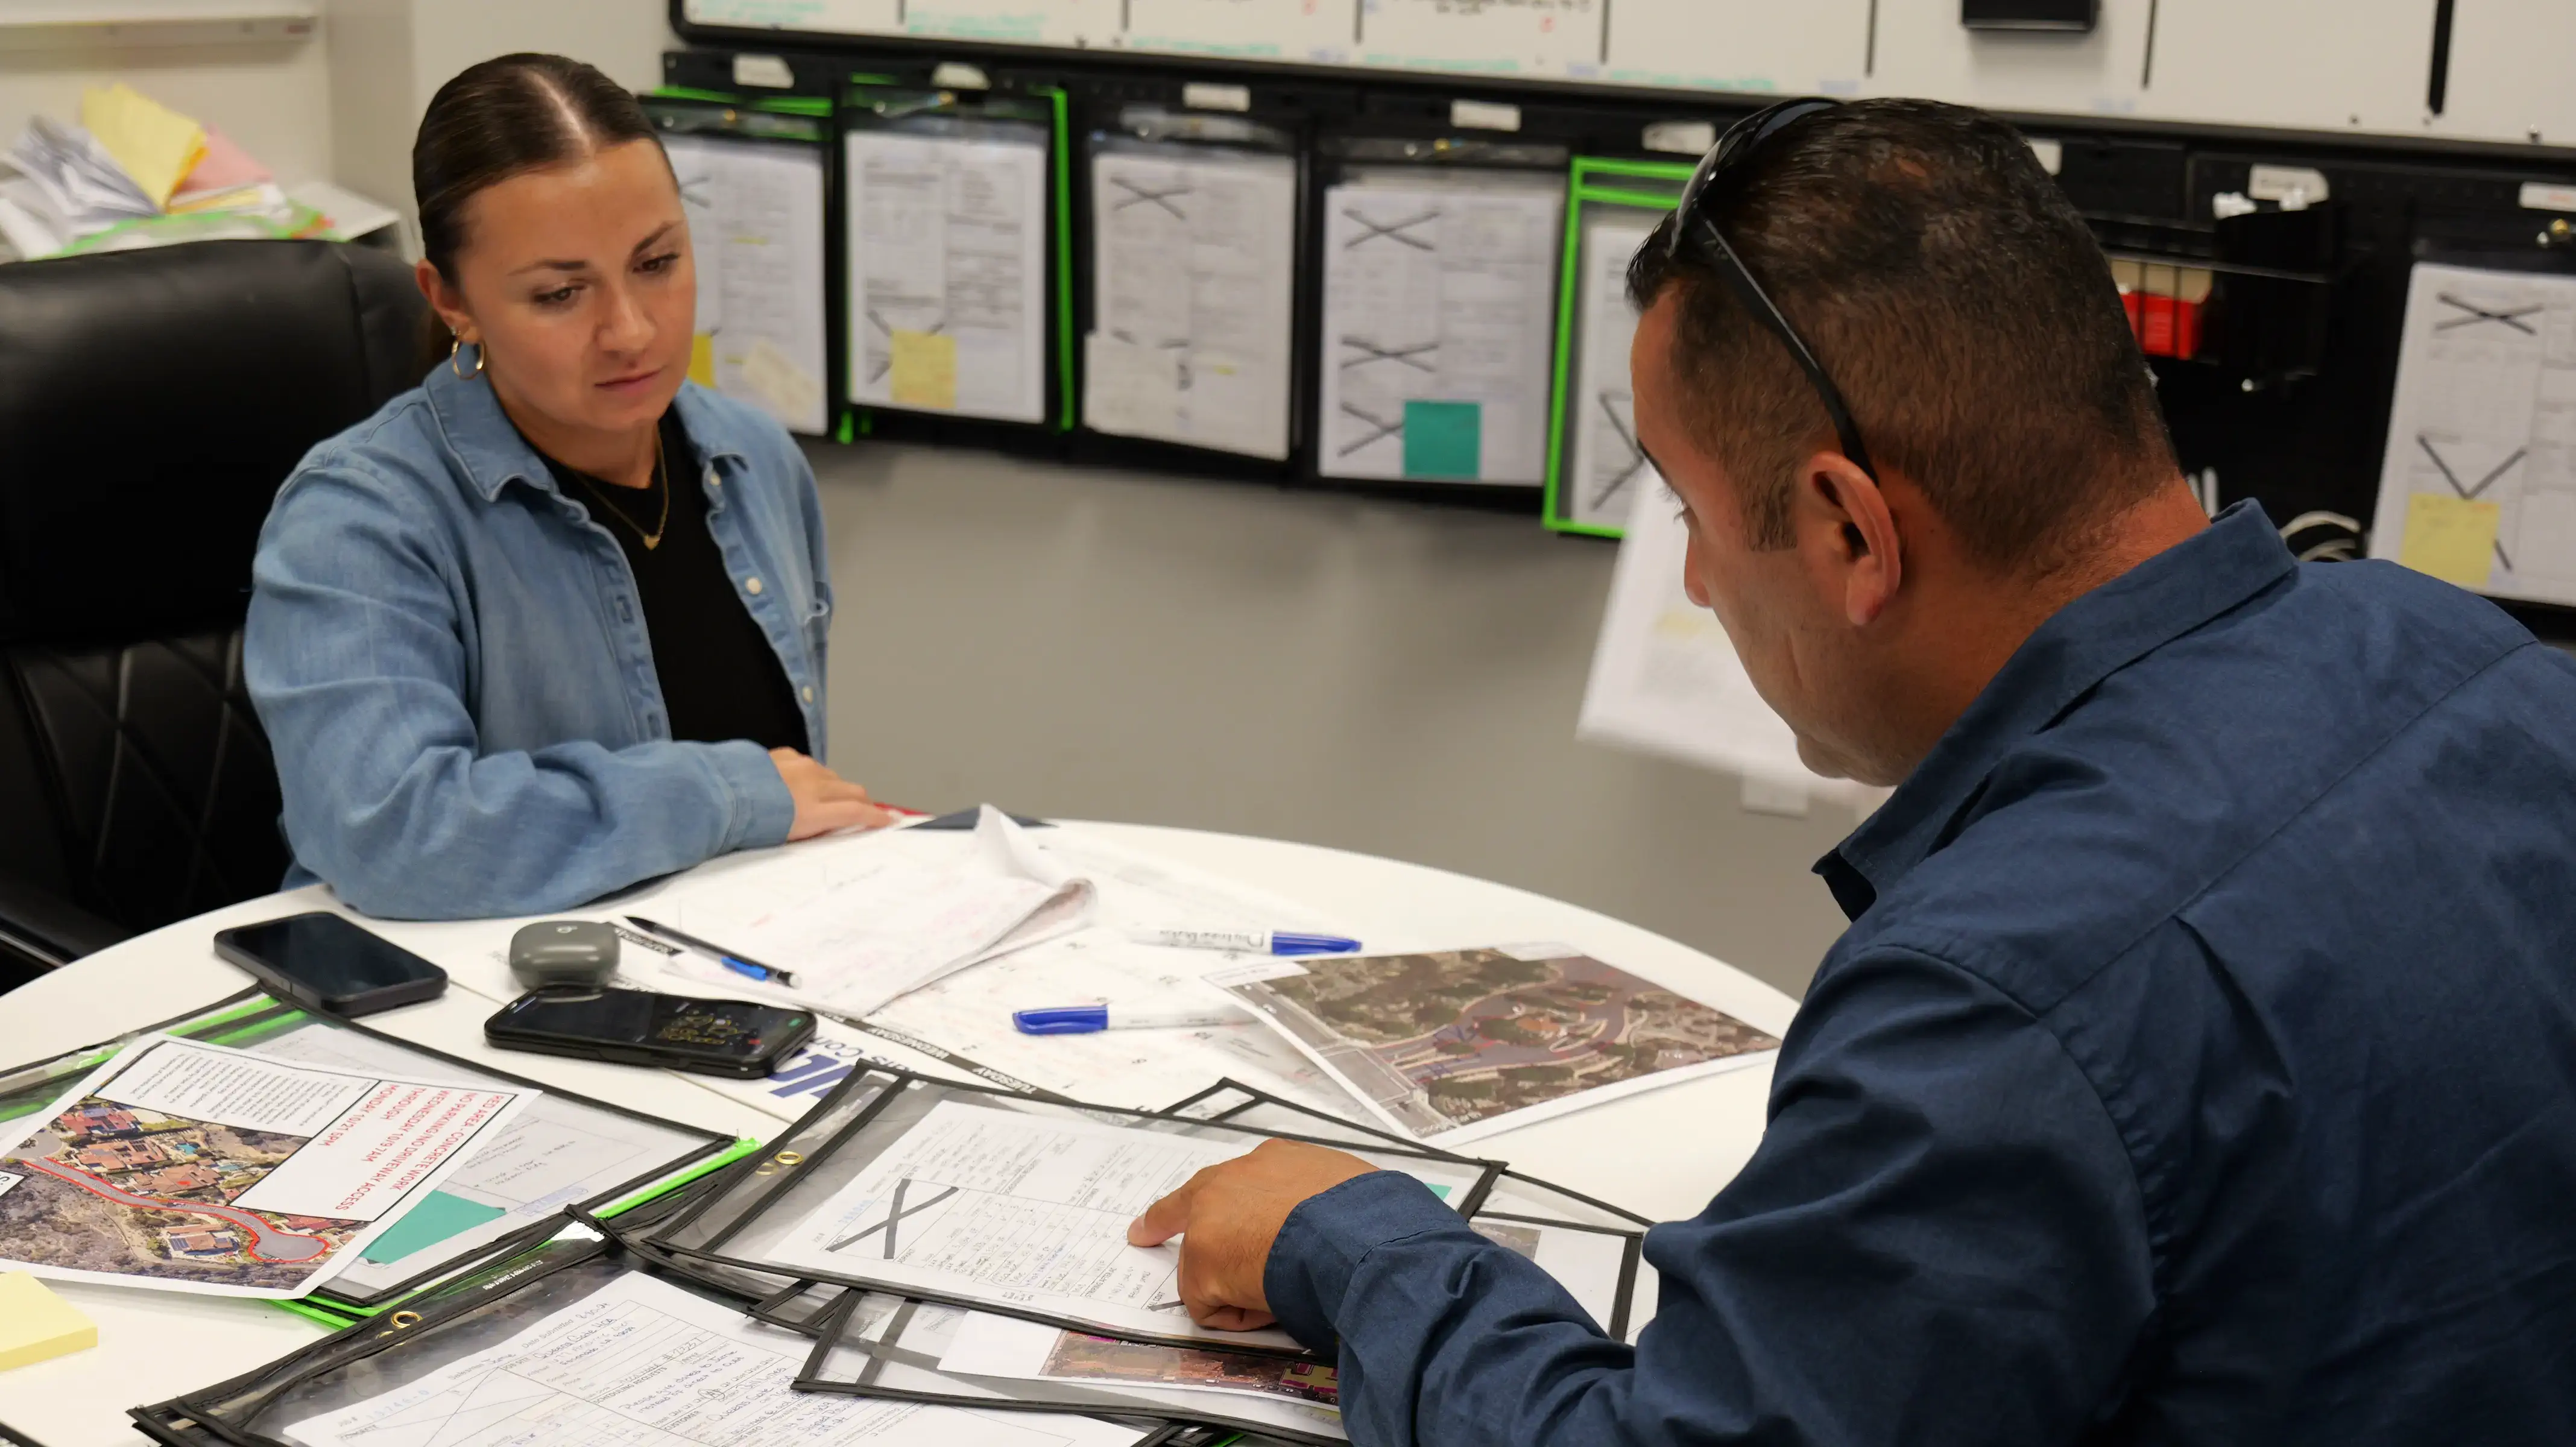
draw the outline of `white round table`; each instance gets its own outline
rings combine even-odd
[[[1459,945],[1558,939],[1780,1035],[1797,1008],[1794,999],[1699,951],[1591,911],[1499,884],[1386,859],[1278,841],[1138,825],[1079,824],[1113,843],[1305,901],[1359,935],[1445,938]],[[0,1374],[0,1421],[50,1447],[91,1447],[139,1440],[123,1411],[247,1371],[320,1338],[323,1327],[266,1303],[76,1283],[51,1284],[99,1326],[98,1348]],[[1472,1151],[1662,1220],[1694,1215],[1742,1166],[1761,1137],[1771,1072],[1767,1063],[1603,1104],[1476,1141]],[[0,1068],[47,1057],[208,1004],[251,983],[211,949],[216,930],[338,903],[323,887],[265,896],[165,927],[73,964],[0,998]],[[472,1061],[710,1130],[766,1139],[784,1123],[671,1073],[490,1049],[480,1031],[497,1002],[454,987],[440,999],[369,1017],[371,1026]],[[493,926],[364,921],[369,928],[436,958],[439,938],[468,927],[487,937]]]

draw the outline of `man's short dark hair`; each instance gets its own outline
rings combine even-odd
[[[1703,207],[1843,392],[1873,463],[1918,484],[1975,561],[2001,572],[2044,571],[2062,560],[2095,519],[2139,500],[2178,471],[2143,359],[2097,241],[2015,129],[1974,109],[1892,98],[1849,103],[1792,122],[1739,170],[1720,177]],[[1631,263],[1628,290],[1641,309],[1677,288],[1679,305],[1672,360],[1693,435],[1729,472],[1757,547],[1787,546],[1796,468],[1813,451],[1834,446],[1828,415],[1781,340],[1744,311],[1699,244],[1686,237],[1679,258],[1666,257],[1670,217]]]

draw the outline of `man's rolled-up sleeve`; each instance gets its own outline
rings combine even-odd
[[[1769,1131],[1753,1159],[1699,1217],[1653,1229],[1645,1253],[1662,1277],[1658,1311],[1633,1348],[1611,1340],[1535,1264],[1478,1236],[1418,1183],[1389,1173],[1361,1177],[1305,1202],[1291,1215],[1267,1264],[1266,1295],[1290,1332],[1319,1349],[1338,1338],[1342,1412],[1352,1440],[1365,1446],[1515,1447],[1519,1444],[1881,1444],[1897,1441],[2053,1442],[2076,1438],[2115,1394],[2155,1303],[2148,1229],[2132,1163],[2100,1098],[2045,1025],[1986,983],[1934,957],[1886,949],[1836,963],[1809,994],[1775,1077]]]

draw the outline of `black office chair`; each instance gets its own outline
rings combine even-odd
[[[422,304],[405,263],[388,253],[327,242],[215,242],[0,266],[0,989],[165,922],[275,889],[287,864],[273,759],[242,685],[241,642],[255,538],[276,490],[305,451],[415,383]]]

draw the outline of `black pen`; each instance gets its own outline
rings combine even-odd
[[[796,980],[790,972],[752,960],[712,943],[642,917],[629,915],[625,917],[632,926],[644,932],[697,951],[733,970],[754,979],[793,988]]]

